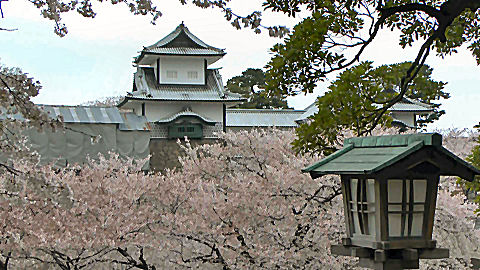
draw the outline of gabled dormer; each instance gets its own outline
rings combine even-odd
[[[182,23],[175,30],[151,46],[145,47],[135,59],[134,64],[140,67],[149,67],[154,69],[155,78],[160,85],[207,85],[207,67],[220,59],[226,54],[223,49],[216,48],[207,44],[191,33],[186,26]]]

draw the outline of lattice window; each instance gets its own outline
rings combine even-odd
[[[188,71],[187,76],[187,78],[192,80],[194,79],[198,79],[198,72],[196,71]]]
[[[423,235],[423,223],[424,219],[427,184],[427,180],[423,179],[389,179],[387,184],[388,190],[388,214],[389,236],[392,237],[419,237]]]
[[[168,127],[160,125],[154,123],[150,123],[150,125],[152,128],[150,135],[151,138],[167,138],[168,136]]]
[[[370,235],[375,235],[375,179],[359,179],[351,178],[350,181],[350,208],[351,214],[353,218],[353,234]]]
[[[167,70],[166,73],[167,78],[175,79],[179,76],[178,75],[177,71],[169,70]]]
[[[221,122],[219,122],[214,125],[215,126],[204,126],[204,131],[203,129],[204,134],[204,138],[218,138],[218,134],[222,132],[223,130],[223,126]]]
[[[203,136],[203,132],[202,125],[198,124],[177,124],[168,127],[168,137],[171,138],[182,138],[186,137],[191,138],[202,138]]]

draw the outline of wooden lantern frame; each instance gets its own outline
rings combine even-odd
[[[342,190],[347,237],[344,241],[350,245],[375,249],[384,249],[382,250],[409,248],[435,248],[437,242],[432,240],[433,224],[433,219],[435,212],[436,199],[437,195],[436,189],[438,185],[439,176],[426,178],[427,186],[424,207],[422,222],[422,236],[390,236],[388,229],[389,224],[387,179],[369,177],[365,176],[351,175],[342,175]],[[375,212],[375,235],[361,234],[363,235],[354,234],[354,229],[353,212],[350,205],[354,203],[351,199],[351,194],[349,182],[352,178],[362,180],[373,179],[375,182],[375,202],[374,206]],[[402,215],[411,215],[412,210],[402,210]],[[419,179],[419,177],[409,177],[401,180],[414,180]],[[412,225],[405,224],[406,228]],[[407,219],[411,221],[412,217]],[[406,230],[411,232],[411,229]],[[365,230],[368,228],[361,228]],[[404,231],[402,226],[402,232]]]
[[[431,134],[412,134],[354,138],[346,139],[344,148],[303,170],[315,178],[328,174],[340,174],[346,227],[346,236],[341,245],[332,245],[331,254],[360,257],[360,266],[376,269],[418,269],[420,259],[435,259],[449,257],[448,249],[436,248],[436,241],[432,239],[436,202],[440,175],[457,176],[472,182],[476,175],[480,175],[480,171],[442,147],[442,136],[436,133]],[[400,202],[389,202],[389,181],[400,181],[402,185],[402,198]],[[390,235],[389,226],[389,214],[400,215],[400,235]],[[414,194],[415,181],[426,181],[424,188],[424,200],[416,203]],[[413,233],[413,215],[423,213],[420,235]],[[389,205],[398,205],[402,210],[389,210]],[[416,205],[423,205],[423,211],[414,210]],[[350,184],[353,179],[357,179],[355,185]],[[351,199],[356,191],[356,200]],[[355,186],[357,190],[353,191],[351,186]]]

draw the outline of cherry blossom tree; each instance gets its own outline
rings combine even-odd
[[[183,174],[191,182],[190,187],[202,187],[194,190],[189,201],[185,202],[184,209],[189,209],[185,220],[181,220],[176,233],[181,244],[175,251],[178,255],[177,263],[191,267],[207,264],[220,264],[224,269],[275,268],[342,269],[354,269],[356,264],[353,259],[330,256],[329,245],[339,243],[344,231],[342,202],[338,192],[338,178],[326,176],[314,181],[309,176],[300,173],[300,169],[321,157],[319,156],[297,156],[291,149],[291,143],[294,138],[293,133],[276,131],[254,131],[241,133],[231,133],[223,135],[224,144],[202,146],[194,148],[186,146],[187,157],[182,160]],[[473,205],[467,202],[455,178],[445,178],[439,191],[434,236],[440,247],[450,248],[452,256],[448,259],[422,261],[422,269],[468,269],[470,258],[478,254],[479,232],[472,230],[474,217]],[[474,140],[467,141],[467,145],[453,142],[455,132],[446,133],[446,140],[451,151],[460,152]],[[375,130],[376,135],[392,134],[394,130]],[[345,132],[347,137],[352,133]],[[181,224],[192,224],[185,227]]]
[[[271,131],[243,132],[223,134],[221,143],[193,148],[188,144],[184,148],[188,155],[181,160],[182,172],[166,176],[176,183],[183,182],[190,188],[189,193],[181,208],[177,210],[177,218],[175,223],[171,225],[175,241],[169,243],[173,254],[177,254],[175,263],[182,266],[197,267],[203,264],[219,265],[224,269],[234,269],[253,268],[260,269],[310,267],[315,268],[322,266],[331,269],[345,269],[347,260],[331,257],[328,252],[331,241],[339,241],[339,230],[343,226],[339,197],[340,192],[339,179],[335,177],[327,177],[318,182],[301,173],[301,169],[318,157],[314,156],[298,156],[291,150],[290,143],[294,137],[293,132]]]
[[[41,87],[40,83],[18,68],[9,68],[0,64],[0,150],[4,157],[0,159],[0,174],[5,171],[12,173],[17,171],[4,155],[19,157],[24,157],[32,155],[24,145],[24,139],[18,131],[26,127],[41,129],[42,128],[55,128],[61,125],[60,121],[53,119],[49,119],[47,115],[30,100],[33,97],[37,96]]]
[[[82,103],[82,105],[89,106],[108,107],[112,107],[118,105],[120,102],[124,97],[125,96],[109,96],[111,97],[106,97],[95,100],[89,101]]]
[[[140,172],[141,163],[121,159],[114,155],[108,159],[101,158],[86,165],[59,169],[51,166],[37,167],[23,160],[16,165],[24,173],[2,175],[0,198],[0,247],[2,268],[38,268],[43,266],[64,269],[119,269],[123,267],[146,270],[195,268],[208,269],[252,269],[293,268],[316,269],[357,269],[354,258],[331,256],[329,245],[339,243],[344,231],[342,200],[340,194],[339,179],[335,176],[327,176],[314,180],[307,174],[302,174],[300,170],[322,156],[299,156],[290,148],[295,136],[293,131],[255,130],[256,131],[221,134],[221,139],[217,144],[192,146],[187,142],[182,142],[186,155],[180,159],[183,168],[167,171],[163,175]],[[472,230],[475,206],[467,202],[454,178],[443,179],[438,197],[434,236],[439,246],[451,249],[451,259],[423,261],[421,265],[422,269],[469,269],[470,258],[477,256],[480,239],[478,231]],[[462,145],[451,142],[452,151],[461,150]],[[376,131],[381,135],[393,131]]]
[[[312,157],[302,157],[294,155],[288,143],[295,136],[290,132],[255,131],[224,135],[222,143],[192,148],[188,143],[185,147],[188,155],[182,159],[182,171],[169,171],[164,175],[143,174],[135,170],[133,163],[123,162],[117,157],[92,162],[88,165],[55,170],[50,166],[35,168],[27,163],[16,165],[21,174],[3,174],[2,179],[1,215],[2,241],[0,248],[11,263],[53,264],[64,269],[75,269],[98,263],[122,264],[136,267],[144,262],[144,269],[151,269],[151,263],[147,262],[147,250],[153,250],[173,267],[187,266],[218,265],[228,269],[256,267],[263,268],[328,264],[341,270],[344,263],[328,255],[330,240],[338,240],[339,234],[331,227],[342,226],[340,210],[332,208],[340,193],[338,179],[332,177],[319,184],[299,170],[313,161]],[[328,234],[329,229],[335,234]]]
[[[155,200],[150,200],[151,195],[164,179],[140,171],[141,163],[121,159],[115,154],[108,159],[100,156],[98,161],[92,161],[85,165],[57,169],[50,166],[39,167],[21,160],[16,166],[18,174],[1,174],[0,201],[0,240],[0,249],[5,259],[3,264],[18,263],[24,267],[29,264],[52,264],[62,269],[80,269],[101,260],[105,255],[114,252],[121,253],[126,245],[145,244],[143,235],[148,232],[148,228],[160,220],[161,211],[155,211]]]
[[[467,201],[461,190],[461,188],[455,184],[457,179],[454,177],[450,177],[443,182],[449,185],[442,185],[438,194],[435,218],[433,239],[437,240],[439,247],[450,249],[450,258],[438,260],[421,260],[421,269],[472,269],[470,266],[471,258],[480,256],[480,252],[478,243],[480,242],[480,232],[477,230],[473,230],[476,216],[474,213],[475,205]]]

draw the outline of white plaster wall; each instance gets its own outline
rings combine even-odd
[[[222,103],[218,102],[210,102],[212,103],[204,102],[159,102],[147,101],[145,111],[146,109],[146,117],[149,122],[154,122],[158,120],[169,116],[180,111],[186,107],[190,107],[192,111],[217,122],[223,122],[223,108]]]
[[[392,115],[393,119],[396,119],[401,121],[412,127],[415,125],[415,116],[413,112],[392,112]]]
[[[157,73],[156,68],[157,70],[157,64],[156,60],[154,61],[150,64],[145,64],[137,66],[140,67],[144,67],[153,68],[154,70],[155,77]]]
[[[168,56],[170,57],[160,57],[160,83],[167,84],[190,84],[203,85],[205,81],[204,59],[200,57],[184,57],[178,56],[174,57]],[[177,71],[177,79],[167,78],[167,71]],[[195,79],[188,78],[188,72],[192,72],[197,72],[197,78]]]
[[[206,103],[200,103],[192,104],[192,110],[204,116],[217,122],[223,122],[223,108],[222,103],[218,102],[212,103],[208,103],[204,102]]]
[[[136,102],[133,109],[135,114],[138,116],[141,116],[142,114],[142,103],[140,102]]]
[[[129,101],[120,108],[123,109],[132,109],[135,114],[139,116],[140,116],[142,112],[141,109],[141,104],[144,102],[138,101]]]

